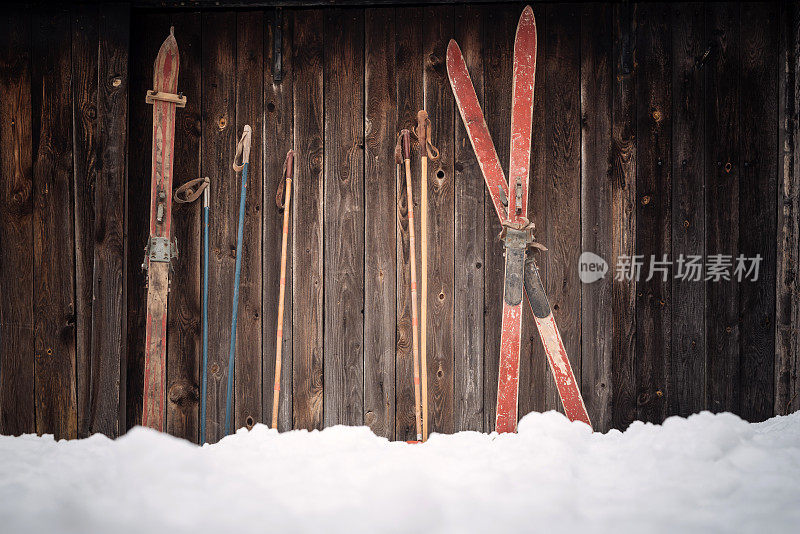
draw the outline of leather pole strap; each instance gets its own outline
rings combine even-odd
[[[202,195],[204,190],[209,186],[209,177],[204,177],[191,180],[185,183],[175,190],[173,197],[175,202],[181,204],[190,203],[195,201]]]

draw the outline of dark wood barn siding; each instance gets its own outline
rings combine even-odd
[[[368,425],[376,434],[403,441],[414,435],[408,209],[426,186],[429,199],[428,365],[431,431],[493,430],[497,381],[502,263],[499,222],[487,207],[485,187],[450,91],[444,59],[448,39],[459,40],[502,162],[508,161],[513,33],[523,3],[364,8],[155,10],[120,4],[10,10],[0,28],[0,432],[82,437],[98,431],[115,437],[141,421],[145,288],[140,267],[147,229],[151,110],[144,100],[158,47],[173,25],[181,57],[179,85],[189,104],[176,113],[175,184],[200,176],[211,177],[210,339],[207,426],[210,441],[222,437],[240,182],[230,165],[243,124],[253,126],[233,396],[236,427],[269,421],[272,409],[281,212],[274,201],[286,150],[296,149],[278,428],[320,428],[335,424]],[[800,10],[792,3],[535,4],[539,45],[535,98],[530,205],[538,237],[549,249],[539,261],[547,290],[594,425],[601,431],[701,410],[730,411],[754,421],[800,409],[800,299],[798,286],[800,194]],[[198,441],[201,338],[201,212],[198,204],[174,206],[174,230],[180,249],[168,297],[167,430],[193,441]],[[671,257],[717,254],[762,256],[758,281],[685,281],[671,276],[627,280],[614,277],[618,256]],[[416,156],[412,199],[396,174],[392,153],[398,129],[413,126],[417,109],[427,109],[441,156],[422,183]],[[525,309],[519,413],[561,408],[531,316]],[[581,251],[594,251],[609,262],[609,274],[591,285],[579,282],[577,263]]]

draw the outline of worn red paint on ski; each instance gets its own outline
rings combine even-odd
[[[526,6],[519,20],[515,38],[513,68],[510,165],[509,170],[509,198],[508,223],[518,227],[527,224],[527,204],[532,124],[534,80],[536,63],[536,28],[533,13],[530,7]],[[495,426],[497,432],[512,432],[516,430],[517,418],[523,301],[510,305],[505,296],[506,286],[503,299],[503,310]],[[510,257],[507,253],[506,263]]]
[[[536,325],[543,343],[553,377],[558,388],[566,416],[572,421],[581,421],[592,426],[577,384],[561,337],[552,313],[543,319],[535,318]]]
[[[148,265],[148,299],[146,327],[143,425],[163,431],[166,406],[166,334],[167,296],[168,284],[165,288],[154,282],[153,266]],[[153,123],[150,215],[150,235],[170,239],[172,187],[173,151],[176,104],[156,99],[153,103]],[[177,90],[179,59],[177,43],[171,31],[160,48],[154,67],[153,91],[174,94]],[[165,193],[162,222],[157,221],[159,187]],[[144,260],[149,264],[149,258]]]
[[[507,217],[506,207],[502,203],[502,196],[508,197],[508,186],[481,108],[460,49],[455,40],[450,40],[447,52],[447,67],[448,75],[457,105],[491,197],[496,213],[501,221],[505,221]]]
[[[520,16],[515,38],[513,68],[511,131],[511,139],[509,173],[509,188],[511,195],[509,199],[509,215],[511,222],[519,224],[526,222],[527,210],[533,111],[533,103],[537,47],[537,37],[535,19],[531,7],[527,5]],[[515,186],[518,182],[522,185],[521,205],[517,206],[517,198],[515,194]]]

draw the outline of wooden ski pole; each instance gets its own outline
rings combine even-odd
[[[281,365],[284,305],[285,294],[288,232],[289,217],[294,160],[293,151],[288,150],[284,167],[284,180],[278,190],[275,203],[284,210],[283,219],[279,296],[277,326],[273,405],[272,416],[272,428],[277,429],[277,424],[281,374]],[[285,199],[281,200],[281,191],[285,183]]]
[[[402,150],[402,156],[405,168],[408,212],[409,240],[409,256],[411,287],[412,317],[412,346],[414,381],[415,409],[416,437],[417,441],[421,441],[422,437],[421,424],[420,401],[419,351],[418,328],[417,293],[415,246],[414,215],[410,156],[411,152],[411,133],[407,128],[400,131],[398,142]]]
[[[428,159],[437,160],[440,152],[430,143],[430,120],[425,110],[420,110],[417,115],[417,127],[415,132],[420,146],[421,167],[421,300],[420,335],[421,394],[422,400],[422,441],[428,441],[428,400],[427,389],[428,385],[427,372],[427,302],[428,292],[427,288],[428,254]]]

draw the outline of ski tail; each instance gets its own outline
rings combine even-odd
[[[551,307],[545,293],[534,259],[530,257],[525,264],[525,289],[528,299],[548,360],[566,416],[572,421],[582,421],[591,427],[591,422],[582,397],[579,386],[576,380],[565,348],[554,318]]]

